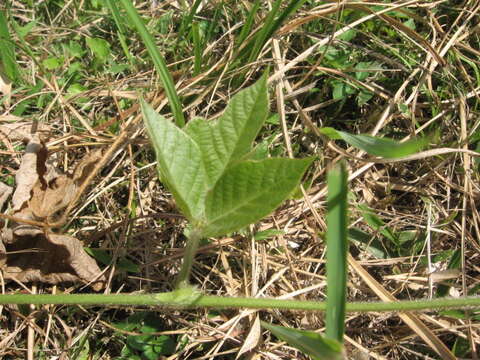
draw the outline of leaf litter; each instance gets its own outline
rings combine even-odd
[[[74,198],[77,191],[100,158],[102,152],[96,151],[85,155],[71,174],[64,174],[55,167],[53,161],[49,161],[49,154],[43,140],[37,133],[29,134],[26,130],[32,125],[24,124],[12,127],[15,131],[8,132],[3,128],[4,135],[11,136],[10,141],[20,140],[28,142],[19,168],[15,175],[16,183],[15,191],[5,184],[0,185],[0,204],[2,208],[9,195],[13,192],[9,214],[19,221],[8,221],[0,233],[0,267],[6,280],[14,280],[24,282],[40,282],[54,284],[65,282],[79,282],[89,284],[94,290],[99,291],[105,286],[106,279],[95,260],[86,253],[80,240],[69,235],[55,233],[46,227],[31,225],[40,222],[47,224],[55,220]]]
[[[14,141],[23,141],[27,143],[31,140],[33,136],[39,136],[42,141],[46,139],[51,131],[51,127],[43,122],[34,122],[36,123],[22,121],[18,121],[19,117],[10,116],[5,119],[14,119],[14,121],[7,121],[9,122],[0,123],[0,140],[5,141],[5,140]],[[0,120],[2,120],[1,116]]]

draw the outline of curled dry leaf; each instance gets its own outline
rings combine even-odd
[[[39,227],[22,223],[13,223],[1,233],[0,252],[0,265],[5,279],[14,279],[25,282],[35,281],[56,284],[62,282],[80,282],[91,283],[92,289],[99,290],[104,286],[105,278],[95,261],[86,254],[80,241],[76,238],[61,234],[55,234]],[[16,188],[12,198],[13,216],[21,219],[48,222],[59,212],[67,207],[84,181],[87,175],[101,156],[100,152],[94,152],[86,156],[77,166],[73,174],[60,174],[55,167],[47,162],[48,152],[45,146],[37,135],[33,135],[28,144],[19,169],[16,175]]]
[[[258,346],[261,340],[261,326],[259,317],[257,313],[251,326],[250,330],[244,342],[235,359],[240,358],[243,354],[253,350]]]
[[[59,211],[67,207],[75,196],[77,190],[83,183],[88,175],[93,169],[96,163],[101,157],[101,152],[93,152],[85,157],[77,166],[73,175],[62,175],[58,176],[54,171],[52,167],[47,168],[47,172],[45,177],[36,183],[32,190],[32,195],[30,201],[29,206],[33,214],[36,219],[48,219]]]
[[[32,140],[28,143],[19,169],[16,174],[16,189],[12,200],[13,210],[17,212],[22,209],[23,205],[30,199],[33,187],[39,179],[39,175],[37,169],[37,159],[39,158],[39,154],[46,152],[45,146],[39,140],[38,136],[33,136]]]
[[[5,249],[7,254],[6,267],[4,270],[4,279],[14,279],[24,282],[44,282],[52,284],[57,284],[63,282],[77,282],[81,280],[85,282],[90,282],[93,289],[97,291],[102,289],[104,285],[104,279],[99,268],[94,260],[86,254],[80,241],[76,238],[65,235],[61,235],[50,233],[33,233],[32,235],[14,236],[14,242],[10,244],[6,244]],[[0,255],[0,265],[1,263],[1,253]]]

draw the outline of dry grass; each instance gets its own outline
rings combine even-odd
[[[204,70],[194,77],[191,42],[176,42],[176,30],[183,16],[175,2],[161,2],[153,11],[150,4],[140,4],[145,16],[165,20],[165,31],[157,40],[171,67],[188,118],[217,116],[233,93],[255,80],[266,65],[271,66],[271,112],[279,112],[279,122],[268,125],[261,134],[272,153],[290,156],[319,155],[307,179],[312,181],[301,200],[291,200],[264,221],[232,238],[213,239],[200,248],[191,280],[206,293],[218,295],[310,299],[325,299],[324,255],[325,173],[330,166],[343,158],[349,165],[351,197],[350,223],[390,253],[381,259],[355,242],[351,246],[348,301],[376,301],[394,296],[397,300],[434,297],[444,281],[450,296],[476,295],[478,291],[480,220],[476,203],[480,194],[477,162],[469,153],[455,152],[395,163],[372,162],[366,153],[321,139],[317,127],[330,126],[355,133],[380,134],[400,139],[431,133],[433,148],[475,149],[479,132],[478,17],[479,3],[415,1],[388,4],[406,17],[400,18],[370,2],[323,3],[312,1],[287,21],[277,35],[263,49],[257,63],[241,65],[247,76],[240,86],[232,80],[235,74],[224,66],[233,62],[235,33],[241,19],[235,17],[242,4],[224,3],[217,29],[203,52]],[[157,179],[153,155],[139,117],[136,90],[146,91],[150,101],[168,116],[167,101],[145,56],[142,44],[132,40],[129,51],[137,57],[137,70],[113,74],[104,66],[95,67],[93,55],[87,48],[80,59],[64,53],[60,67],[44,73],[23,50],[17,54],[25,85],[14,84],[10,100],[0,105],[0,122],[11,121],[13,112],[28,98],[35,99],[19,117],[25,120],[36,119],[53,127],[47,145],[59,167],[67,169],[84,154],[100,147],[105,152],[83,191],[69,208],[62,230],[84,241],[85,246],[109,251],[115,263],[103,267],[109,281],[105,293],[161,292],[170,291],[182,257],[184,220],[177,213],[172,198]],[[178,344],[175,353],[164,359],[234,359],[251,332],[256,316],[285,326],[322,331],[323,314],[285,311],[182,311],[110,307],[50,306],[34,307],[0,306],[0,357],[7,359],[29,358],[42,359],[117,359],[128,335],[137,335],[140,330],[117,330],[118,324],[134,313],[145,310],[158,320],[158,334],[169,335]],[[466,345],[465,357],[474,358],[480,342],[478,317],[473,313],[460,315],[432,312],[415,315],[420,327],[413,329],[395,313],[347,314],[346,350],[350,359],[416,359],[439,358],[420,333],[426,328],[450,348]],[[33,7],[13,0],[9,12],[21,26],[37,18],[36,25],[25,39],[39,62],[59,54],[60,44],[73,40],[83,44],[85,36],[108,39],[116,63],[126,62],[111,21],[86,2],[41,2]],[[248,359],[307,359],[301,353],[264,332]],[[383,65],[364,79],[355,78],[355,69],[332,67],[330,48],[348,49],[349,62],[371,61]],[[90,291],[87,286],[63,284],[56,286],[2,281],[2,294],[18,291],[45,293]],[[2,182],[11,182],[22,158],[22,145],[5,140],[1,152]],[[358,105],[354,94],[345,99],[332,99],[332,80],[344,79],[373,94],[366,104]],[[86,88],[74,96],[68,96],[69,71],[76,62],[83,64],[77,81]],[[368,205],[385,224],[376,230],[365,220],[358,204]],[[456,250],[460,255],[453,278],[439,280]],[[398,236],[412,235],[412,241],[394,244],[385,236],[385,228]],[[216,4],[205,4],[198,19],[213,19]],[[258,242],[252,234],[271,229],[282,231]],[[127,272],[118,259],[127,259],[138,266],[138,272]],[[341,36],[353,28],[359,32],[354,39]],[[404,24],[409,18],[416,22],[413,30]],[[41,80],[45,85],[39,91],[32,86]]]

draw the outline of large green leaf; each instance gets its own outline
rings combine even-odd
[[[211,191],[207,194],[205,207],[206,225],[203,232],[204,236],[219,236],[239,229],[257,221],[267,215],[280,205],[296,187],[305,171],[312,162],[313,158],[300,159],[270,158],[259,161],[242,161],[228,168]]]
[[[366,152],[371,155],[387,158],[398,158],[410,155],[421,150],[428,144],[428,138],[413,139],[402,143],[391,139],[376,137],[368,135],[355,135],[345,132],[333,129],[333,128],[326,127],[319,130],[325,135],[330,138],[335,140],[342,139],[349,144],[358,148]]]
[[[311,357],[315,360],[339,360],[343,359],[342,350],[342,345],[335,340],[323,337],[319,334],[312,331],[307,331],[284,327],[261,322],[262,326],[273,333],[277,337]]]
[[[203,153],[209,186],[213,186],[231,162],[239,159],[249,152],[256,137],[268,114],[267,74],[265,74],[257,83],[233,96],[223,115],[216,121],[207,121],[203,119],[195,119],[189,122],[185,130],[190,137],[195,140]]]
[[[204,200],[206,192],[206,172],[203,163],[201,150],[195,141],[183,131],[172,123],[160,115],[149,105],[145,101],[141,100],[141,107],[147,130],[155,150],[158,163],[158,167],[161,179],[167,186],[174,196],[178,206],[187,218],[194,221],[198,221],[202,216],[204,209]]]

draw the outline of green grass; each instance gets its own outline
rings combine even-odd
[[[156,69],[160,76],[171,106],[173,115],[178,126],[183,127],[185,123],[182,106],[174,85],[172,77],[168,69],[164,58],[155,43],[154,39],[146,27],[142,19],[138,14],[133,4],[130,0],[121,0],[121,3],[126,12],[132,26],[136,28],[152,59]],[[119,24],[117,21],[117,27]]]
[[[181,127],[192,118],[218,119],[231,97],[257,81],[267,68],[276,69],[271,39],[276,38],[285,64],[341,28],[349,29],[309,55],[281,77],[285,96],[285,105],[279,107],[274,83],[269,85],[270,113],[256,140],[252,158],[281,157],[287,154],[279,111],[285,113],[287,134],[296,158],[318,157],[307,176],[309,198],[299,197],[300,189],[272,216],[228,236],[204,240],[192,265],[191,282],[207,294],[263,297],[281,297],[337,303],[331,292],[342,293],[343,276],[338,275],[338,288],[333,290],[325,283],[329,266],[343,268],[344,262],[324,263],[328,242],[337,226],[325,227],[327,170],[341,157],[349,170],[349,251],[376,280],[399,300],[426,299],[432,287],[434,296],[477,296],[479,290],[475,265],[479,219],[475,206],[478,196],[478,160],[463,154],[451,153],[400,163],[371,163],[372,158],[401,150],[410,153],[419,147],[480,149],[478,33],[474,30],[479,18],[469,4],[419,2],[420,7],[393,3],[337,4],[314,1],[186,2],[122,2],[48,0],[41,2],[27,1],[0,5],[0,74],[13,83],[9,95],[0,83],[0,131],[7,122],[36,120],[51,127],[45,141],[60,171],[72,171],[83,155],[99,148],[110,150],[118,136],[126,136],[69,217],[67,233],[82,240],[109,276],[108,292],[147,293],[172,291],[179,270],[188,232],[169,191],[157,178],[154,153],[140,124],[137,95],[142,95],[165,117]],[[38,306],[35,321],[36,357],[58,356],[72,346],[71,355],[107,359],[158,356],[234,358],[254,324],[241,311],[217,309],[174,312],[156,308],[52,306]],[[343,323],[346,335],[375,353],[388,359],[440,357],[395,315],[353,314]],[[453,327],[441,330],[435,322],[424,322],[457,357],[472,358],[466,323],[478,326],[479,314],[474,310],[433,312],[428,315]],[[0,357],[26,358],[28,323],[14,320],[29,315],[28,306],[17,309],[5,306],[0,313],[0,338],[18,334],[0,350]],[[259,313],[262,321],[287,328],[316,331],[339,321],[319,314],[267,310]],[[11,185],[25,149],[21,141],[1,138],[0,153],[4,183]],[[268,332],[262,332],[253,353],[271,353],[282,359],[307,358]],[[346,301],[378,301],[371,286],[349,267]],[[92,291],[82,284],[36,284],[39,293],[87,293]],[[462,275],[428,283],[429,262],[436,271],[459,270]],[[339,137],[318,138],[310,123],[319,129],[332,128]],[[387,6],[399,6],[356,25],[351,24]],[[26,290],[20,284],[8,281],[4,291],[10,294]],[[330,327],[326,334],[338,340],[344,330]],[[434,65],[432,48],[441,55],[446,64]],[[354,345],[346,343],[347,354],[362,352]],[[163,347],[164,335],[176,346]],[[230,330],[228,342],[218,335]],[[8,213],[10,204],[4,204],[1,212]],[[255,240],[255,234],[271,234]]]
[[[327,234],[326,238],[327,244],[327,296],[326,327],[325,336],[342,344],[345,328],[345,311],[347,276],[347,260],[348,242],[347,238],[348,218],[347,211],[348,203],[347,198],[348,194],[347,179],[348,175],[344,164],[342,163],[335,168],[331,170],[328,175],[328,191]]]

